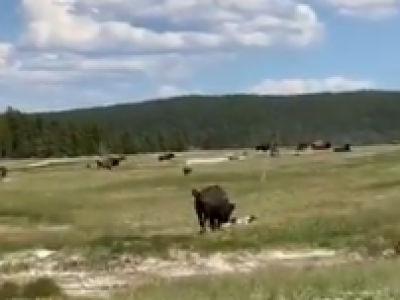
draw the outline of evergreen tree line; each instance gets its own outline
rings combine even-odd
[[[28,114],[9,107],[0,117],[0,149],[2,157],[16,158],[77,156],[99,154],[106,152],[131,154],[135,153],[169,151],[182,151],[192,148],[213,149],[249,147],[274,140],[281,145],[292,146],[300,142],[307,142],[317,139],[328,139],[335,144],[349,143],[354,144],[371,144],[392,142],[400,139],[400,93],[392,92],[364,91],[360,92],[332,94],[328,93],[282,97],[245,95],[207,96],[193,95],[129,104],[65,111]]]

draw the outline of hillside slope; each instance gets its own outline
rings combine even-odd
[[[282,145],[293,145],[301,141],[308,141],[321,138],[330,140],[336,144],[344,143],[361,144],[387,143],[400,139],[400,93],[390,92],[367,91],[361,92],[280,97],[247,95],[203,96],[195,95],[136,103],[58,112],[27,114],[11,108],[0,116],[0,153],[2,157],[18,158],[27,157],[77,156],[97,154],[105,152],[120,152],[129,153],[163,151],[179,151],[194,147],[206,149],[250,147],[263,142],[267,142],[274,138]]]
[[[292,144],[297,141],[323,137],[332,139],[338,142],[351,141],[357,143],[372,143],[389,141],[400,137],[400,93],[392,92],[365,92],[330,94],[326,93],[322,94],[282,97],[246,95],[211,96],[188,96],[138,103],[43,114],[47,118],[81,123],[86,122],[95,123],[108,128],[109,133],[126,131],[133,135],[168,136],[173,133],[193,145],[208,142],[216,147],[247,145],[253,144],[269,138],[272,134],[277,134],[282,143]]]

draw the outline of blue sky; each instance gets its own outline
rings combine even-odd
[[[191,93],[219,94],[223,93],[252,92],[262,94],[293,94],[323,91],[339,91],[372,88],[397,90],[400,85],[400,18],[398,14],[400,0],[156,0],[0,0],[0,110],[10,105],[26,111],[53,110],[127,102]]]

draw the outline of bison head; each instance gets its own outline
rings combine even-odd
[[[223,223],[228,223],[230,221],[231,217],[232,214],[236,207],[236,204],[232,203],[227,203],[222,209],[221,216],[221,220],[219,220]]]
[[[201,197],[201,193],[196,189],[192,189],[191,191],[192,195],[194,198],[195,199],[200,199]]]

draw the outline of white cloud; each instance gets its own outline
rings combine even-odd
[[[375,85],[372,81],[366,80],[351,79],[339,76],[335,76],[324,79],[287,79],[277,80],[267,79],[251,87],[245,91],[235,91],[235,93],[247,93],[267,95],[296,95],[323,92],[333,92],[331,93],[370,89],[375,87]],[[192,94],[221,94],[232,93],[232,91],[225,91],[221,90],[213,93],[208,93],[196,88],[190,88],[172,85],[161,85],[155,94],[156,97],[169,97]]]
[[[312,93],[325,92],[339,92],[369,89],[374,87],[374,83],[367,80],[359,80],[346,78],[337,76],[324,79],[295,79],[273,80],[267,79],[249,89],[250,93],[276,95],[291,95]]]
[[[400,0],[342,0],[323,0],[338,10],[338,12],[344,15],[356,16],[359,17],[373,19],[381,19],[393,16],[397,14],[400,6]]]
[[[184,85],[196,71],[209,67],[214,68],[234,58],[236,53],[246,48],[265,48],[284,45],[294,47],[308,46],[318,40],[322,32],[322,25],[311,7],[293,0],[250,0],[245,2],[237,0],[191,0],[185,1],[169,0],[20,0],[23,22],[21,35],[15,47],[5,43],[0,43],[0,87],[32,89],[32,93],[37,89],[61,88],[70,92],[74,83],[89,82],[87,88],[92,91],[94,86],[100,89],[127,84],[133,85],[146,80],[172,87],[178,81]],[[169,93],[174,91],[164,87],[160,92]]]
[[[186,89],[171,85],[162,85],[157,91],[155,96],[161,98],[166,98],[170,97],[186,95],[193,94],[200,94],[204,93],[200,90],[198,89]]]
[[[170,97],[182,95],[186,93],[187,91],[171,85],[162,85],[158,90],[156,94],[156,96],[163,98],[166,97]]]
[[[308,45],[316,40],[320,35],[322,26],[312,8],[304,4],[288,1],[283,2],[276,0],[254,0],[244,1],[234,0],[202,1],[192,0],[188,1],[172,0],[121,0],[115,1],[72,0],[68,1],[46,0],[22,0],[22,6],[26,19],[26,32],[24,39],[26,44],[39,49],[62,49],[82,51],[101,51],[114,50],[135,52],[144,51],[166,51],[212,49],[220,49],[233,46],[264,47],[280,44],[288,44],[298,46]]]
[[[175,53],[155,55],[121,55],[93,57],[70,53],[37,53],[30,55],[21,56],[18,61],[12,64],[8,62],[0,70],[0,86],[2,83],[18,85],[34,84],[36,88],[38,85],[65,84],[82,80],[84,78],[94,81],[101,79],[107,79],[107,84],[128,78],[133,81],[139,77],[146,78],[150,80],[167,82],[172,81],[189,79],[194,71],[224,63],[228,60],[234,59],[234,55],[219,53],[212,53],[205,56],[200,54],[184,54]],[[2,56],[2,52],[0,47],[0,59]]]
[[[9,65],[13,49],[13,47],[11,44],[2,42],[0,40],[0,69],[3,68],[4,68]]]
[[[207,83],[215,76],[212,72],[228,61],[238,57],[249,59],[248,49],[267,49],[273,47],[289,47],[296,48],[309,46],[320,40],[324,28],[313,8],[305,3],[321,1],[337,8],[341,13],[356,14],[387,15],[396,8],[400,0],[355,0],[351,1],[339,0],[129,0],[20,0],[23,22],[21,34],[16,45],[0,41],[0,88],[4,98],[14,104],[14,99],[30,98],[60,106],[93,105],[98,101],[104,102],[139,99],[148,96],[166,97],[194,93],[206,93]],[[267,80],[252,88],[251,92],[278,94],[317,92],[322,90],[339,91],[370,87],[372,83],[365,81],[351,80],[339,77],[322,80],[294,79],[277,81]],[[198,84],[204,88],[204,92],[197,89],[190,89],[196,72],[209,69],[194,79],[202,80]],[[45,103],[36,106],[46,107]],[[29,107],[35,106],[29,102]]]

